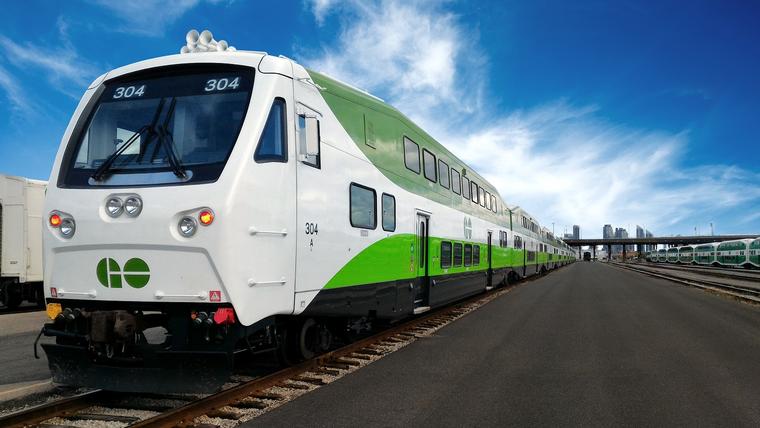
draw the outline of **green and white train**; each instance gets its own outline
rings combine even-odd
[[[115,69],[97,78],[87,89],[66,130],[52,170],[45,203],[46,227],[44,238],[46,298],[52,320],[42,331],[57,341],[43,345],[55,382],[125,391],[202,391],[218,389],[227,379],[236,356],[276,351],[284,360],[307,358],[383,323],[390,323],[527,276],[544,273],[574,261],[574,252],[522,209],[509,209],[495,187],[394,108],[374,96],[304,67],[289,59],[260,52],[236,51],[206,33],[190,32],[182,54],[151,59]]]
[[[760,268],[760,237],[753,239],[744,239],[687,246],[675,247],[667,249],[660,249],[656,252],[650,253],[647,257],[648,261],[674,263],[732,267],[755,268]]]

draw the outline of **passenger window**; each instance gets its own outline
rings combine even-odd
[[[471,197],[473,202],[477,204],[478,202],[478,186],[475,182],[471,182],[471,187],[472,193]]]
[[[452,246],[451,242],[447,242],[443,241],[445,242],[441,242],[441,256],[440,260],[442,269],[450,268],[452,261]]]
[[[259,163],[274,162],[287,162],[288,157],[287,152],[286,110],[286,104],[284,99],[280,98],[276,98],[273,103],[271,108],[264,128],[254,154],[254,160]]]
[[[489,192],[485,192],[485,207],[490,210],[491,208],[491,196]]]
[[[492,202],[491,204],[492,210],[494,213],[498,213],[497,200],[495,196],[492,196]]]
[[[430,181],[435,182],[437,181],[436,168],[436,158],[432,153],[425,149],[423,149],[423,162],[424,174],[426,178]]]
[[[462,266],[462,244],[460,243],[454,243],[453,248],[453,263],[455,267],[459,267]]]
[[[391,232],[395,231],[396,225],[396,216],[395,197],[391,195],[383,193],[382,196],[382,226],[383,230]]]
[[[468,244],[465,244],[464,249],[464,266],[471,266],[472,262],[472,245]]]
[[[462,195],[465,199],[469,200],[470,198],[470,181],[466,177],[462,177]]]
[[[449,168],[447,164],[443,161],[439,160],[438,166],[439,174],[440,179],[439,180],[441,186],[448,189],[450,187],[449,176]]]
[[[351,183],[350,188],[350,222],[353,227],[368,229],[376,229],[376,192],[372,189],[355,183]]]
[[[485,207],[485,191],[481,186],[479,189],[479,201],[481,206],[484,207]]]
[[[408,138],[404,136],[404,154],[405,164],[406,168],[418,174],[420,173],[420,163],[419,146],[414,142]]]
[[[451,187],[452,191],[456,194],[461,194],[461,184],[460,175],[458,171],[454,169],[451,169]]]
[[[472,263],[473,265],[478,266],[480,263],[480,247],[476,245],[474,247],[473,245],[472,256],[473,258]]]

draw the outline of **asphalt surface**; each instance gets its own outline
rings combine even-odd
[[[22,313],[0,314],[0,391],[6,385],[31,381],[49,379],[50,374],[44,352],[41,348],[37,349],[40,359],[34,359],[33,346],[34,342],[42,326],[48,319],[44,311]],[[53,341],[53,338],[42,338],[40,342]]]
[[[364,368],[249,422],[249,426],[708,426],[760,426],[760,308],[687,287],[595,262],[580,262],[521,287],[440,330],[430,338],[424,338]]]

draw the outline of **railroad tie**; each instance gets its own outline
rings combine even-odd
[[[279,401],[285,399],[285,396],[281,394],[270,392],[256,392],[258,393],[251,394],[250,397],[258,399],[272,400]]]
[[[294,376],[293,380],[297,381],[311,384],[319,386],[320,385],[324,385],[325,381],[321,378],[303,375],[300,375],[295,377]]]
[[[261,401],[255,400],[242,400],[230,405],[233,407],[244,409],[257,409],[261,410],[269,407],[269,404]]]
[[[206,413],[206,416],[213,418],[219,418],[223,419],[236,420],[240,419],[243,415],[236,411],[229,409],[219,408],[221,409],[215,409],[210,411]]]

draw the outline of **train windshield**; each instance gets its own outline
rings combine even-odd
[[[121,80],[107,84],[92,112],[87,124],[74,141],[76,145],[69,158],[64,184],[74,186],[176,184],[213,181],[218,178],[232,150],[243,123],[249,102],[253,83],[252,70],[235,68],[230,70],[179,75],[165,75],[142,79]]]

